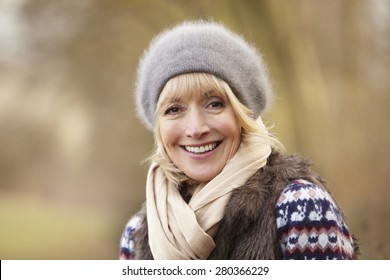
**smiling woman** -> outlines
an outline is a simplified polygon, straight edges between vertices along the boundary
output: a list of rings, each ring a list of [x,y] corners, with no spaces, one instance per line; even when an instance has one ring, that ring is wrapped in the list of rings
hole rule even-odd
[[[160,97],[161,105],[157,104],[157,118],[155,135],[157,139],[161,138],[159,149],[162,153],[165,149],[168,155],[161,158],[168,159],[177,167],[180,172],[196,181],[203,182],[209,181],[219,174],[228,161],[236,152],[241,140],[241,130],[229,101],[217,87],[212,88],[205,77],[208,74],[199,74],[185,74],[171,79],[164,88]]]
[[[262,121],[261,116],[270,103],[271,95],[267,72],[261,57],[256,50],[242,38],[216,22],[186,22],[164,32],[155,38],[142,58],[139,67],[136,93],[139,116],[146,126],[154,131],[155,150],[152,156],[146,184],[146,207],[131,218],[124,231],[121,240],[121,259],[355,259],[358,250],[340,209],[328,191],[323,180],[311,170],[309,161],[299,156],[285,156],[281,145],[268,131]]]

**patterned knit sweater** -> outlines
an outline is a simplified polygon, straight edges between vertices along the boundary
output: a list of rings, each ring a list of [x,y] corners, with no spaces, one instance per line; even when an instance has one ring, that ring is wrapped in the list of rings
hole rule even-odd
[[[296,180],[291,182],[283,190],[275,207],[274,211],[278,240],[281,247],[284,259],[351,259],[353,255],[353,239],[339,210],[336,204],[328,192],[314,184],[305,180]],[[141,218],[136,215],[130,219],[123,232],[120,242],[120,259],[134,259],[135,250],[134,233],[140,225]]]

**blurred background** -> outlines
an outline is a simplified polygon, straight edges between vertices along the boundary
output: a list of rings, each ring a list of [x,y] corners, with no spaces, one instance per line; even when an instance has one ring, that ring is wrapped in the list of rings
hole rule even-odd
[[[361,1],[355,0],[326,1],[316,0],[211,1],[91,0],[0,0],[0,259],[117,259],[120,236],[126,222],[143,203],[145,196],[144,188],[147,164],[141,162],[153,148],[152,134],[141,125],[134,112],[133,95],[135,72],[139,57],[154,35],[166,27],[187,19],[212,18],[223,23],[252,42],[260,49],[268,63],[276,96],[273,108],[264,116],[267,123],[286,147],[288,153],[300,153],[312,159],[316,170],[328,181],[329,187],[347,217],[351,231],[360,239],[363,259],[390,259],[388,236],[390,229],[390,147],[390,133],[388,123],[390,119],[390,0]]]

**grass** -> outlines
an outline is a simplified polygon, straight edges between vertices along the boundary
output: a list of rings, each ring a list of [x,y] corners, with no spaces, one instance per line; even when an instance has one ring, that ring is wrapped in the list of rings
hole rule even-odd
[[[113,225],[112,219],[105,213],[101,213],[97,210],[56,203],[44,198],[34,196],[22,195],[0,194],[0,259],[109,259],[116,258],[116,247],[119,241],[119,237],[116,238],[112,237]]]

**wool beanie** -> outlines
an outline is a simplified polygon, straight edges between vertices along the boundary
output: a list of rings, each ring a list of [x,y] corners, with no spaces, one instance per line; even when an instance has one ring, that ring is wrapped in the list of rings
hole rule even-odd
[[[137,70],[136,85],[136,104],[138,116],[147,127],[152,130],[155,123],[155,115],[156,105],[163,87],[169,79],[182,74],[201,72],[212,74],[226,82],[240,101],[252,110],[256,119],[269,105],[272,97],[271,88],[266,68],[263,59],[256,49],[243,38],[229,30],[219,23],[207,21],[187,21],[164,31],[155,37],[141,59]]]

